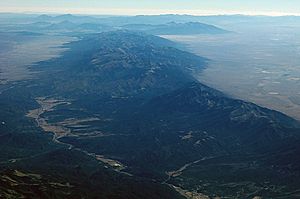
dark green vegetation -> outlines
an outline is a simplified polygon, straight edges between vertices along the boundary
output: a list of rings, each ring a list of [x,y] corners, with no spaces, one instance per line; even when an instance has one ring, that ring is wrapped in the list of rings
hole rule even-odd
[[[81,198],[111,198],[115,199],[124,198],[171,198],[183,198],[166,186],[162,186],[156,183],[150,182],[145,182],[135,179],[110,173],[109,171],[96,171],[88,177],[81,170],[79,166],[78,168],[69,170],[74,177],[71,179],[65,178],[66,174],[62,174],[63,176],[53,178],[53,176],[28,173],[21,172],[17,170],[6,170],[0,173],[0,198],[26,198],[30,199],[37,198],[37,199],[44,198],[68,198],[72,199]]]
[[[62,145],[54,143],[50,133],[45,133],[41,128],[37,127],[34,121],[25,116],[28,111],[39,106],[34,100],[29,88],[26,88],[27,83],[22,83],[18,85],[10,88],[1,87],[2,91],[0,97],[1,108],[0,113],[0,139],[1,145],[0,158],[0,198],[88,198],[182,198],[168,187],[143,178],[134,178],[127,175],[118,173],[106,167],[94,158],[76,149],[71,150]],[[17,168],[19,172],[13,171]]]
[[[0,175],[9,177],[8,181],[1,182],[5,188],[0,190],[4,193],[30,195],[26,197],[39,197],[66,198],[180,198],[180,195],[165,184],[171,184],[187,190],[199,191],[207,195],[234,198],[252,198],[259,195],[268,198],[297,198],[299,186],[299,147],[300,131],[298,122],[282,114],[243,101],[232,99],[221,93],[198,82],[194,77],[205,67],[208,60],[174,48],[174,43],[158,37],[124,31],[118,31],[82,36],[80,40],[66,45],[69,49],[62,57],[41,63],[31,68],[32,71],[39,71],[35,79],[20,82],[0,95],[1,108],[0,121],[5,121],[1,128],[1,147],[6,156],[1,154],[3,171]],[[25,116],[29,111],[63,101],[39,115],[37,121],[45,120],[46,124],[34,121]],[[123,164],[122,172],[117,172],[114,166],[105,168],[105,164],[95,159],[96,155],[100,155]],[[51,134],[45,134],[42,129],[53,129],[57,136],[52,140]],[[25,173],[23,177],[16,175],[15,168]],[[38,183],[28,191],[30,183]],[[73,147],[57,143],[58,141],[72,145]],[[41,174],[40,178],[27,173]],[[13,189],[13,183],[22,184]]]

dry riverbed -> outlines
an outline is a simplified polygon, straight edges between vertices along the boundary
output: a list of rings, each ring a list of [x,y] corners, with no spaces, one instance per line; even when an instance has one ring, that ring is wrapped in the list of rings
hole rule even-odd
[[[102,132],[95,131],[83,134],[79,134],[73,133],[70,127],[80,127],[85,126],[80,123],[88,122],[97,121],[101,119],[95,117],[89,118],[79,119],[73,118],[69,118],[61,122],[54,123],[50,123],[47,118],[42,115],[47,112],[54,111],[57,106],[62,105],[70,105],[71,102],[64,100],[60,99],[56,99],[44,97],[40,97],[35,99],[40,107],[36,109],[31,110],[27,113],[27,117],[35,119],[38,126],[42,128],[45,132],[49,132],[53,133],[53,141],[60,144],[67,145],[69,149],[74,149],[72,145],[59,141],[60,138],[68,136],[75,136],[79,137],[81,136],[90,137],[88,136],[95,137],[112,136],[112,134],[105,134]],[[95,154],[78,148],[76,150],[80,151],[84,153],[89,156],[91,156],[116,170],[116,171],[121,172],[127,167],[118,161],[108,158],[102,155]]]

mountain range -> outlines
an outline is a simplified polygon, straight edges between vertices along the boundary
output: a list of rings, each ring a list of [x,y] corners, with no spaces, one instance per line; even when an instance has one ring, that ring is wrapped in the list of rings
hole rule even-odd
[[[299,152],[300,126],[299,122],[281,113],[258,106],[252,103],[234,99],[198,81],[196,77],[205,68],[210,60],[178,49],[175,43],[159,37],[125,30],[85,35],[79,40],[65,45],[68,50],[60,57],[39,63],[31,67],[31,71],[38,72],[35,78],[18,83],[0,95],[1,110],[0,119],[5,124],[0,125],[1,147],[1,176],[7,176],[1,182],[5,188],[0,194],[21,194],[38,198],[41,190],[47,190],[45,198],[73,197],[104,198],[181,198],[191,193],[209,197],[246,198],[262,197],[269,198],[297,198],[299,193]],[[165,27],[151,26],[150,31],[167,34]],[[191,24],[169,24],[165,26],[194,26],[203,25],[190,23]],[[41,185],[33,189],[29,189],[28,184],[37,183]],[[131,29],[140,28],[147,32],[146,27],[135,25]],[[53,188],[58,193],[52,193]]]
[[[173,22],[169,22],[171,23],[157,25],[145,24],[130,24],[122,26],[124,28],[130,30],[138,31],[142,31],[148,33],[148,34],[161,35],[183,35],[204,34],[220,34],[229,33],[229,31],[224,30],[215,26],[201,23],[197,22],[179,23]]]

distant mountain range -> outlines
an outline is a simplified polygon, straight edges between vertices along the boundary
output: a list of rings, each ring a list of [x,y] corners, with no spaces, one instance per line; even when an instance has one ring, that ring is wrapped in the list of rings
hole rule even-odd
[[[118,30],[127,30],[144,32],[148,34],[161,35],[180,35],[203,34],[219,34],[230,33],[230,31],[209,24],[201,23],[198,21],[191,18],[191,21],[185,20],[178,20],[176,16],[173,16],[175,21],[171,21],[172,17],[163,16],[158,16],[150,19],[152,20],[158,17],[158,21],[167,17],[168,20],[163,20],[159,23],[154,23],[148,20],[146,16],[138,16],[131,18],[132,20],[124,22],[118,22],[119,18],[121,20],[127,19],[127,17],[122,18],[116,17],[107,17],[80,16],[67,14],[63,15],[52,16],[43,14],[38,16],[31,15],[26,18],[26,23],[22,22],[22,18],[15,18],[19,24],[18,26],[5,26],[4,24],[5,31],[22,31],[42,33],[50,33],[65,34],[67,33],[75,35],[86,33],[97,33]]]
[[[152,15],[123,16],[99,15],[73,15],[69,14],[59,15],[50,15],[42,14],[44,15],[30,14],[2,13],[0,13],[0,23],[10,21],[14,23],[16,22],[19,23],[38,22],[42,21],[45,22],[58,23],[66,20],[75,23],[98,23],[107,25],[112,26],[123,26],[129,24],[147,24],[156,25],[165,24],[173,22],[180,23],[197,22],[215,25],[215,26],[226,27],[226,25],[235,23],[239,24],[248,23],[274,23],[278,24],[280,23],[291,24],[295,24],[299,23],[300,17],[298,16],[280,16],[276,17],[270,16],[261,16],[235,15],[219,15],[205,16],[183,15],[174,14]]]
[[[197,22],[179,23],[172,22],[170,23],[158,25],[140,24],[130,24],[123,26],[122,27],[129,30],[140,31],[141,31],[145,32],[149,34],[160,35],[182,35],[203,34],[222,34],[230,32],[214,26]]]

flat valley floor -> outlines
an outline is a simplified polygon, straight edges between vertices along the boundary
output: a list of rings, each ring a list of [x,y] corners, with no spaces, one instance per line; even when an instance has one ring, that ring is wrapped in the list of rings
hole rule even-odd
[[[199,77],[200,81],[225,93],[237,98],[258,104],[262,106],[282,112],[300,120],[300,31],[299,27],[283,26],[273,27],[247,26],[243,28],[239,27],[237,31],[229,34],[213,35],[173,36],[171,35],[164,37],[184,44],[188,50],[196,54],[211,59],[207,68]],[[234,31],[234,26],[229,28]]]

